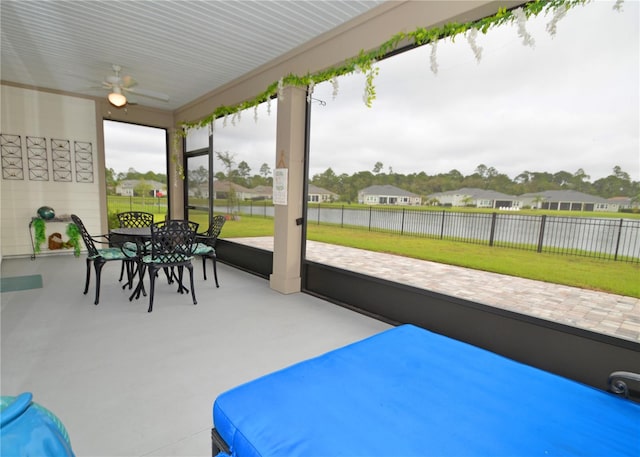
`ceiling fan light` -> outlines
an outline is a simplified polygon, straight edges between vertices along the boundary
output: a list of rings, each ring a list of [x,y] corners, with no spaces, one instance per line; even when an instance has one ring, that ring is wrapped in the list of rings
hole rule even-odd
[[[121,93],[115,91],[108,94],[108,101],[113,105],[116,107],[121,107],[125,105],[126,105],[127,101],[126,97]]]

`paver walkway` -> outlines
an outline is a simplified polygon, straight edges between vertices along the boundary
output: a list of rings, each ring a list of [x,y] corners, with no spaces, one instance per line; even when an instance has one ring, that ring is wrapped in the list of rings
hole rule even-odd
[[[640,299],[504,275],[375,252],[312,241],[307,241],[307,259],[316,262],[385,279],[540,318],[633,341],[640,342]],[[254,237],[250,238],[233,238],[231,241],[273,251],[273,237]]]

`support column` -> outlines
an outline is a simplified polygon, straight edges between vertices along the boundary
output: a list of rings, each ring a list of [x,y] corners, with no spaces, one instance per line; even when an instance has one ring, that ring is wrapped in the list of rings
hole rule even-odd
[[[306,89],[290,86],[283,89],[283,96],[278,98],[276,151],[276,169],[274,173],[274,210],[275,214],[274,233],[273,265],[269,283],[271,288],[285,294],[300,292],[301,288],[301,277],[300,272],[301,266],[302,226],[297,224],[296,220],[303,217],[303,200],[305,132],[306,98]],[[276,181],[278,170],[287,169],[286,204],[277,204],[276,196],[278,192]]]

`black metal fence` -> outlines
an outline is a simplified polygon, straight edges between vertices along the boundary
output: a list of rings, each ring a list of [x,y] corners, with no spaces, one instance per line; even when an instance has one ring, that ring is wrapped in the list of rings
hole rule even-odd
[[[523,215],[508,213],[476,213],[385,208],[370,207],[366,208],[334,208],[317,206],[308,208],[308,224],[331,224],[410,236],[444,239],[491,246],[506,247],[548,253],[593,257],[601,259],[640,263],[640,220],[609,218],[593,218]]]
[[[140,211],[152,212],[153,213],[166,212],[168,203],[167,198],[157,197],[131,197],[111,196],[107,196],[107,206],[109,212]]]
[[[640,263],[640,220],[619,218],[591,218],[544,215],[525,215],[513,213],[480,213],[426,210],[422,209],[375,207],[354,208],[349,206],[329,207],[318,205],[308,205],[307,224],[324,224],[411,236],[450,240],[499,247],[505,247],[547,253],[582,256],[635,263]],[[128,201],[109,202],[109,209],[128,210],[166,211],[166,199],[147,199],[143,202],[136,198],[132,198]],[[241,214],[261,217],[274,217],[274,207],[270,200],[239,205],[235,210]]]

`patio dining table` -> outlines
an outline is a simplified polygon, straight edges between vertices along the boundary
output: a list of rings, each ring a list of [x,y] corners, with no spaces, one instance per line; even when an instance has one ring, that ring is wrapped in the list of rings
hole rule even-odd
[[[131,301],[139,298],[141,293],[146,297],[146,292],[144,288],[144,270],[142,262],[142,258],[146,255],[150,253],[151,227],[125,227],[121,228],[115,228],[110,230],[110,235],[115,235],[119,239],[119,243],[131,242],[136,244],[136,258],[138,266],[137,269],[131,277],[130,282],[135,276],[139,276],[139,281],[129,299]],[[178,280],[179,285],[178,292],[184,292],[188,293],[189,289],[185,287],[175,274],[173,268],[169,271],[164,271],[170,284],[174,280]]]

